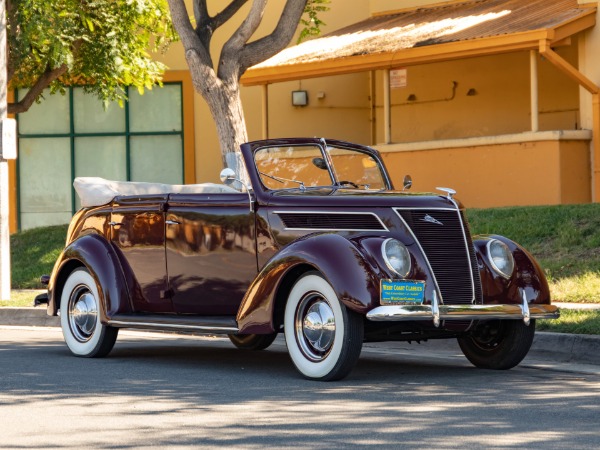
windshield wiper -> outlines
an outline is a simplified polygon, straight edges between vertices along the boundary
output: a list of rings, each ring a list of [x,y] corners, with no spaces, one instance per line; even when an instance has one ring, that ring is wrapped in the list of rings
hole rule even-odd
[[[300,185],[299,187],[301,191],[305,191],[306,188],[303,182],[297,180],[289,179],[278,177],[268,174],[259,171],[260,174],[268,178],[272,179],[281,183],[290,182],[297,183]]]

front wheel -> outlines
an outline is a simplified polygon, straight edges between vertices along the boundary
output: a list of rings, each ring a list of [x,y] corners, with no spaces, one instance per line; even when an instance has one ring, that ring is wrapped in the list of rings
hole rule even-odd
[[[285,339],[291,359],[301,374],[309,379],[328,381],[341,379],[348,375],[355,365],[361,353],[364,332],[362,317],[345,307],[339,300],[330,284],[319,273],[311,272],[300,278],[291,290],[285,309],[284,322]]]
[[[73,271],[69,276],[63,288],[60,305],[60,311],[61,327],[66,344],[74,355],[82,357],[104,357],[113,349],[118,333],[118,329],[106,326],[101,323],[99,314],[100,298],[95,281],[86,268],[80,268]]]
[[[229,334],[228,336],[231,342],[238,348],[244,350],[251,350],[256,351],[263,350],[269,347],[277,337],[277,333],[272,333],[267,335],[245,334],[236,335],[234,334]]]
[[[505,370],[516,366],[525,358],[533,342],[535,331],[535,320],[531,320],[529,326],[519,320],[494,320],[480,323],[469,336],[458,338],[458,343],[463,353],[470,362],[477,367],[482,368],[500,370]]]

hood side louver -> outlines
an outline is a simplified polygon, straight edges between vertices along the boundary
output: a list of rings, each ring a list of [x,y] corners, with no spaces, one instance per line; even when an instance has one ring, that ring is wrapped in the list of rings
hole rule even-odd
[[[311,213],[297,212],[277,212],[287,229],[304,230],[327,230],[350,231],[387,231],[387,229],[376,214],[354,213],[334,213],[330,212],[324,213],[309,212]]]

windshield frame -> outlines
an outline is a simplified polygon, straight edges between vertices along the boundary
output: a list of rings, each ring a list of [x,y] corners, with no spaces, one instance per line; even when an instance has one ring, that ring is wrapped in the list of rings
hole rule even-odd
[[[388,173],[378,151],[372,148],[342,141],[320,138],[292,138],[288,139],[279,139],[255,141],[243,145],[242,150],[247,160],[247,166],[252,167],[253,177],[253,183],[264,192],[301,191],[326,188],[343,189],[353,189],[363,191],[373,191],[392,190],[393,186]],[[311,146],[319,148],[322,157],[327,165],[327,171],[332,184],[328,185],[306,186],[299,180],[292,180],[300,185],[298,186],[275,189],[267,187],[264,182],[255,157],[257,152],[266,148],[291,147]],[[375,162],[383,184],[383,188],[367,188],[363,187],[353,188],[346,184],[340,184],[329,149],[337,149],[360,153],[372,158]]]

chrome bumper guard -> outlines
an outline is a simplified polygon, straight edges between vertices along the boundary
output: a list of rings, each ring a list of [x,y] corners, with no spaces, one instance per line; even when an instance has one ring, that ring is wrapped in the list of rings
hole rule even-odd
[[[400,321],[433,320],[435,327],[439,326],[441,320],[488,320],[492,319],[509,320],[522,320],[528,325],[531,319],[557,319],[560,315],[558,307],[554,305],[540,304],[529,304],[525,295],[522,291],[523,302],[519,305],[515,304],[465,305],[440,305],[437,300],[437,296],[434,291],[432,305],[387,305],[377,307],[367,313],[367,319],[374,321]]]

